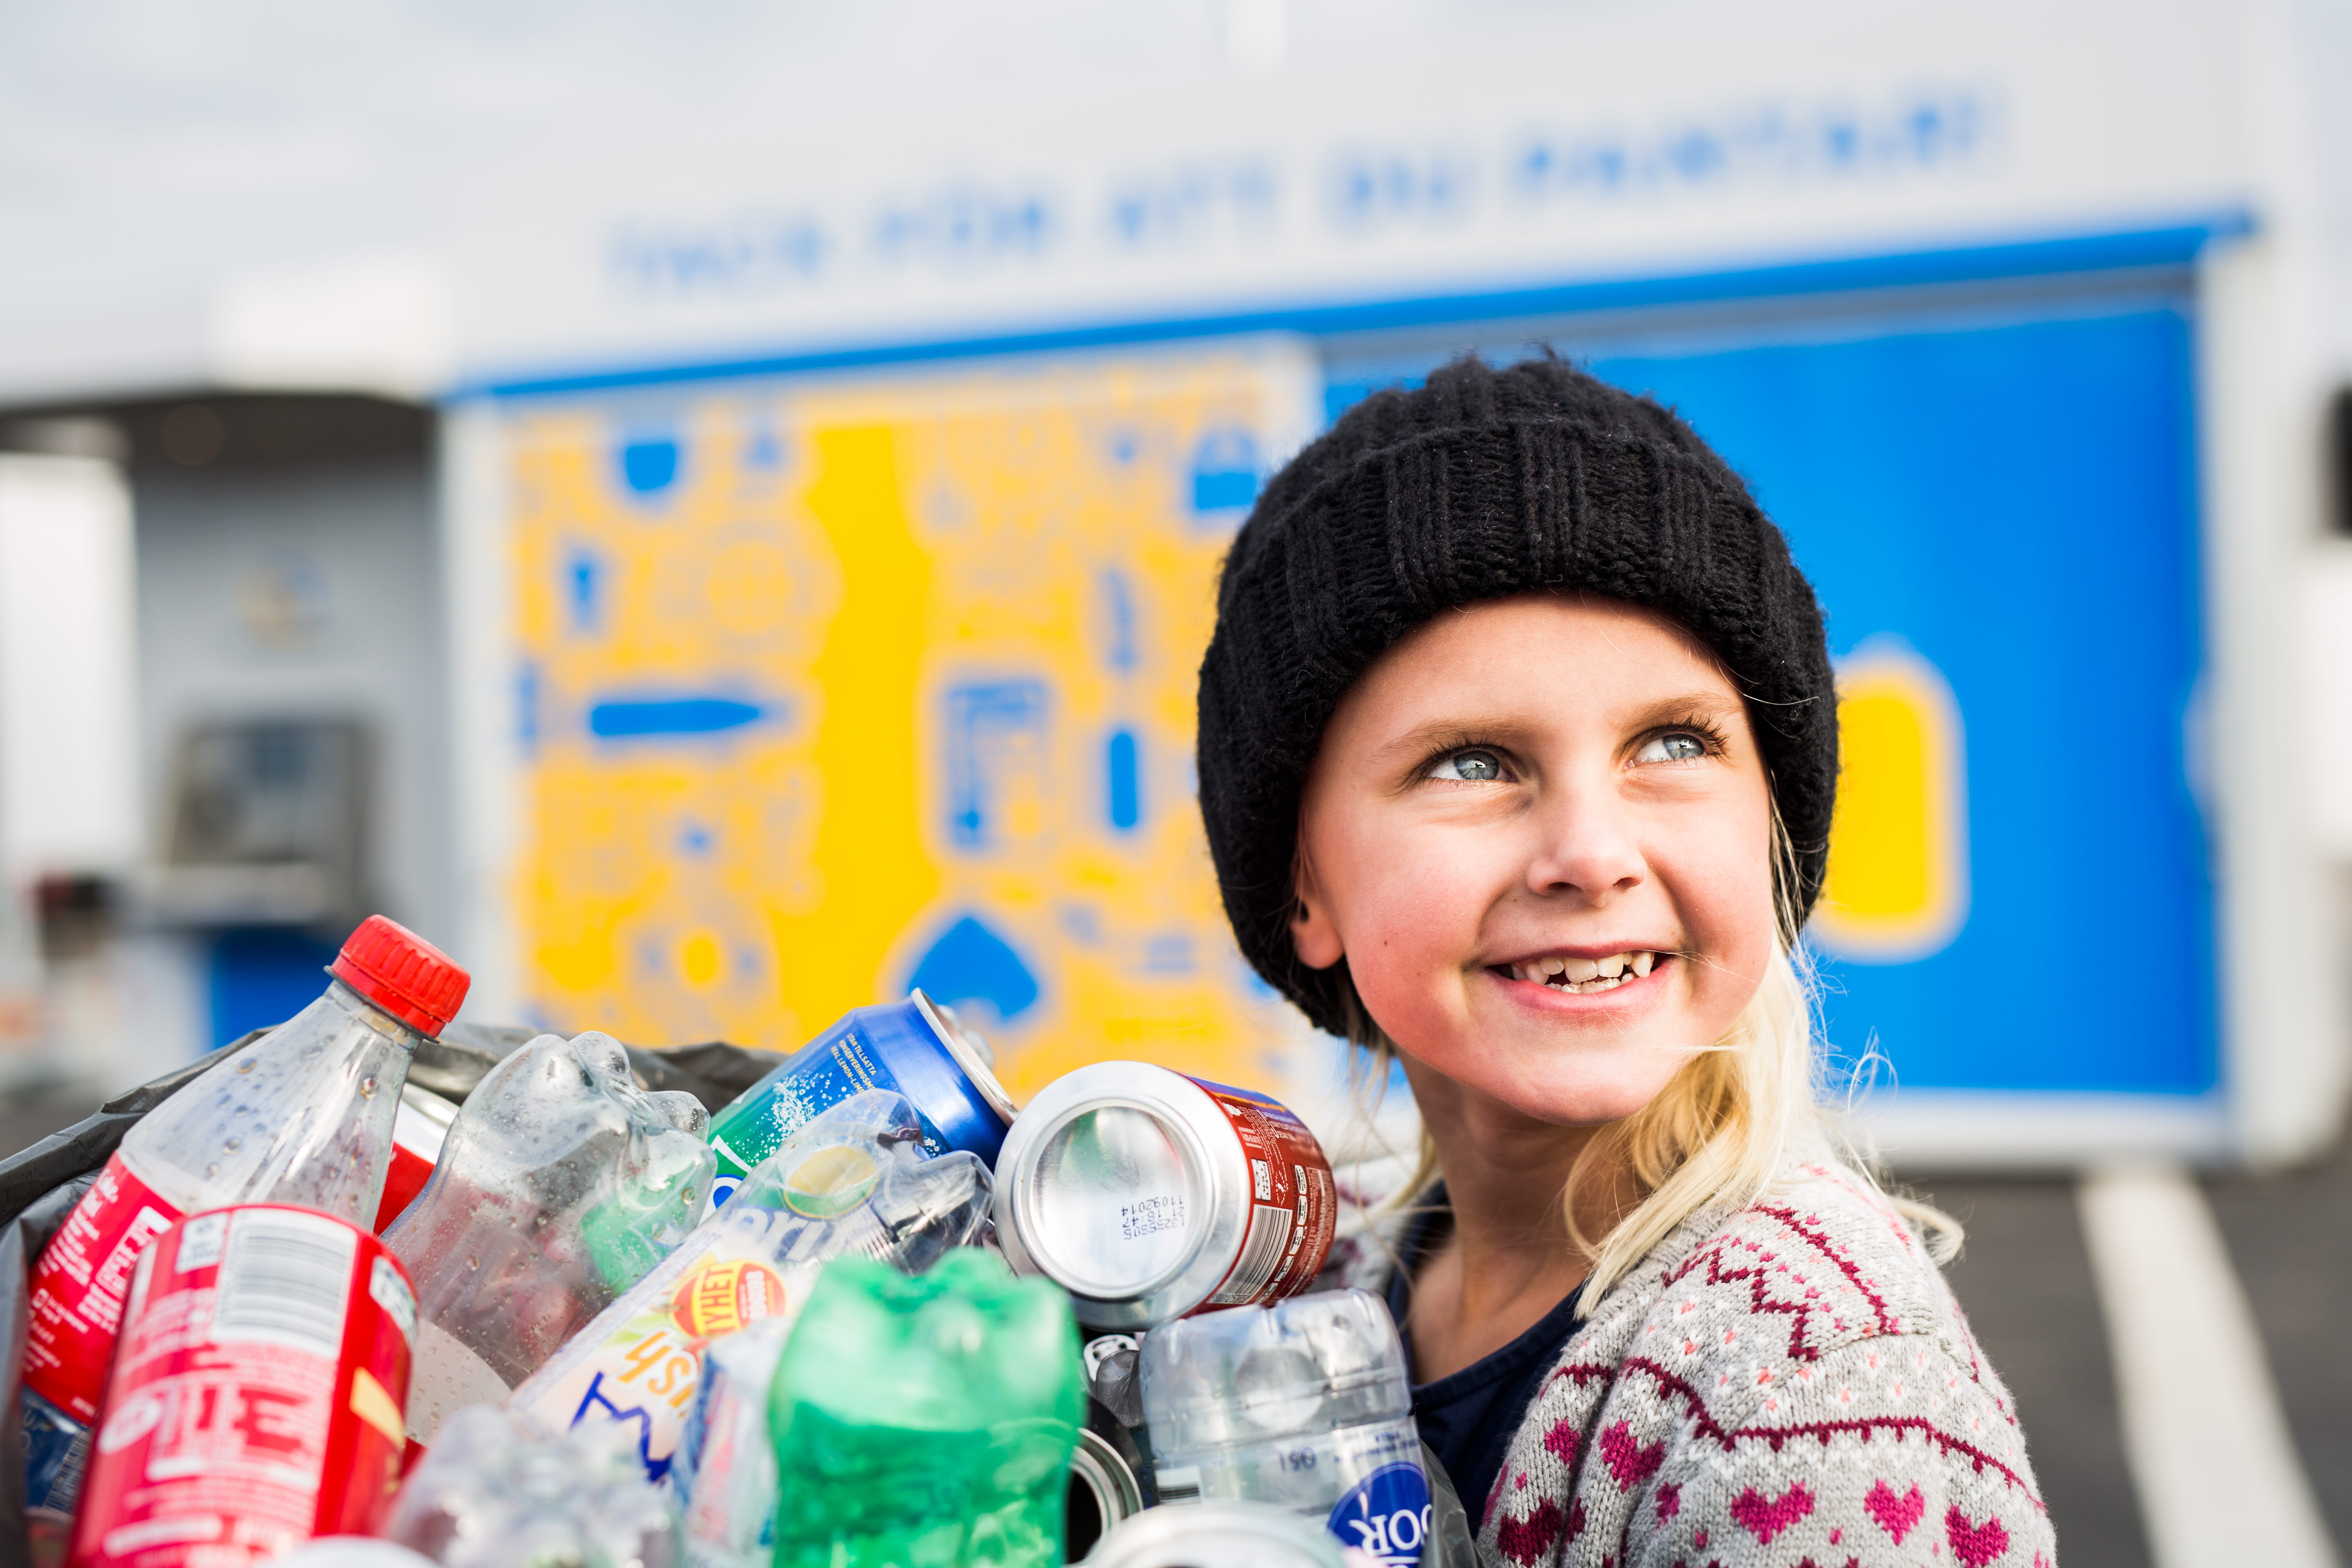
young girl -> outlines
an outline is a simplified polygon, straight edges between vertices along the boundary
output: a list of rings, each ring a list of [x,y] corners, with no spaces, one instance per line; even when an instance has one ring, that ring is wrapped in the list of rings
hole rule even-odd
[[[1820,608],[1780,537],[1727,466],[1672,414],[1546,358],[1496,371],[1472,359],[1356,406],[1275,479],[1231,551],[1200,689],[1200,796],[1227,910],[1244,952],[1318,1025],[1401,1062],[1425,1124],[1424,1169],[1401,1228],[1360,1251],[1346,1280],[1386,1291],[1407,1340],[1422,1432],[1456,1482],[1487,1556],[1516,1564],[2053,1564],[2055,1546],[2007,1394],[1978,1350],[1916,1226],[1949,1223],[1889,1198],[1836,1157],[1814,1109],[1816,1048],[1796,942],[1822,880],[1837,771],[1836,706]]]

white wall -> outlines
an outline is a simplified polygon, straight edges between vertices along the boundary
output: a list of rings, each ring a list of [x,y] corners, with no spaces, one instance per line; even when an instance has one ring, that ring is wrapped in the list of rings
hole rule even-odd
[[[137,792],[132,592],[132,525],[129,490],[118,468],[101,459],[71,457],[0,455],[0,874],[14,885],[46,873],[121,872],[138,858],[142,843]]]
[[[1175,0],[1109,7],[1079,0],[879,0],[863,6],[575,7],[558,16],[453,6],[322,8],[283,0],[31,0],[0,13],[0,136],[16,174],[0,187],[0,230],[50,237],[0,257],[0,397],[214,381],[413,383],[439,354],[445,377],[712,357],[1925,248],[2162,224],[2245,203],[2253,180],[2242,58],[2256,7],[2221,0]],[[1531,148],[1617,148],[1639,168],[1622,187],[1523,175]],[[2271,0],[2288,28],[2319,29],[2326,16]],[[1925,143],[1908,132],[1921,109],[1948,116]]]

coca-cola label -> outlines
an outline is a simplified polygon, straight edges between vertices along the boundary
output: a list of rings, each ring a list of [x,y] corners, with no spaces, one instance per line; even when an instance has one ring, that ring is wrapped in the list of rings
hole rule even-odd
[[[70,1561],[75,1568],[239,1568],[270,1560],[316,1534],[370,1533],[382,1521],[398,1479],[411,1359],[402,1308],[413,1318],[413,1295],[396,1263],[373,1237],[327,1214],[278,1205],[246,1205],[196,1215],[156,1243],[141,1265],[95,1445]]]
[[[36,1265],[30,1280],[27,1338],[24,1366],[26,1383],[66,1415],[85,1424],[96,1419],[120,1327],[132,1269],[150,1242],[181,1217],[182,1210],[162,1198],[136,1176],[118,1151],[110,1160]]]
[[[1202,1305],[1209,1307],[1264,1304],[1308,1289],[1328,1258],[1336,1223],[1335,1184],[1328,1159],[1311,1131],[1288,1110],[1266,1096],[1195,1079],[1233,1128],[1247,1165],[1245,1186],[1251,1211],[1239,1252],[1223,1281]]]

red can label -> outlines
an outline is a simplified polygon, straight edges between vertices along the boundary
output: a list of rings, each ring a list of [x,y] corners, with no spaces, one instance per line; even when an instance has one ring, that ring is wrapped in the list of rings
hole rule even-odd
[[[386,1514],[400,1476],[415,1302],[405,1271],[374,1237],[335,1216],[290,1206],[257,1204],[211,1211],[183,1221],[151,1246],[138,1266],[77,1521],[68,1568],[239,1568],[274,1559],[317,1534],[372,1534]]]
[[[448,1122],[426,1115],[411,1103],[407,1095],[419,1092],[412,1088],[404,1095],[396,1111],[393,1133],[393,1147],[383,1192],[372,1229],[381,1237],[421,1193],[434,1173],[447,1133]]]
[[[1335,1185],[1330,1165],[1317,1139],[1290,1110],[1265,1096],[1193,1078],[1232,1125],[1246,1163],[1251,1215],[1237,1258],[1218,1288],[1202,1303],[1203,1309],[1268,1303],[1308,1289],[1328,1258],[1336,1223]]]
[[[35,1266],[30,1282],[27,1340],[24,1366],[26,1384],[67,1414],[86,1424],[96,1418],[133,1268],[147,1245],[181,1217],[181,1210],[156,1194],[134,1174],[119,1152],[113,1154]]]

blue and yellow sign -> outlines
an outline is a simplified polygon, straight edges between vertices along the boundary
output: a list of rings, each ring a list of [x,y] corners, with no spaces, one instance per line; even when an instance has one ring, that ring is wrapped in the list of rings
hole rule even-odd
[[[1314,384],[1297,355],[1280,345],[843,384],[698,389],[662,407],[615,400],[522,405],[509,424],[528,831],[514,898],[525,936],[529,1001],[546,1024],[652,1043],[713,1038],[793,1047],[848,1009],[921,986],[972,1016],[998,1046],[1016,1097],[1083,1061],[1118,1055],[1260,1079],[1272,1005],[1231,944],[1202,836],[1191,783],[1195,673],[1213,623],[1215,570],[1274,456],[1300,440]]]

